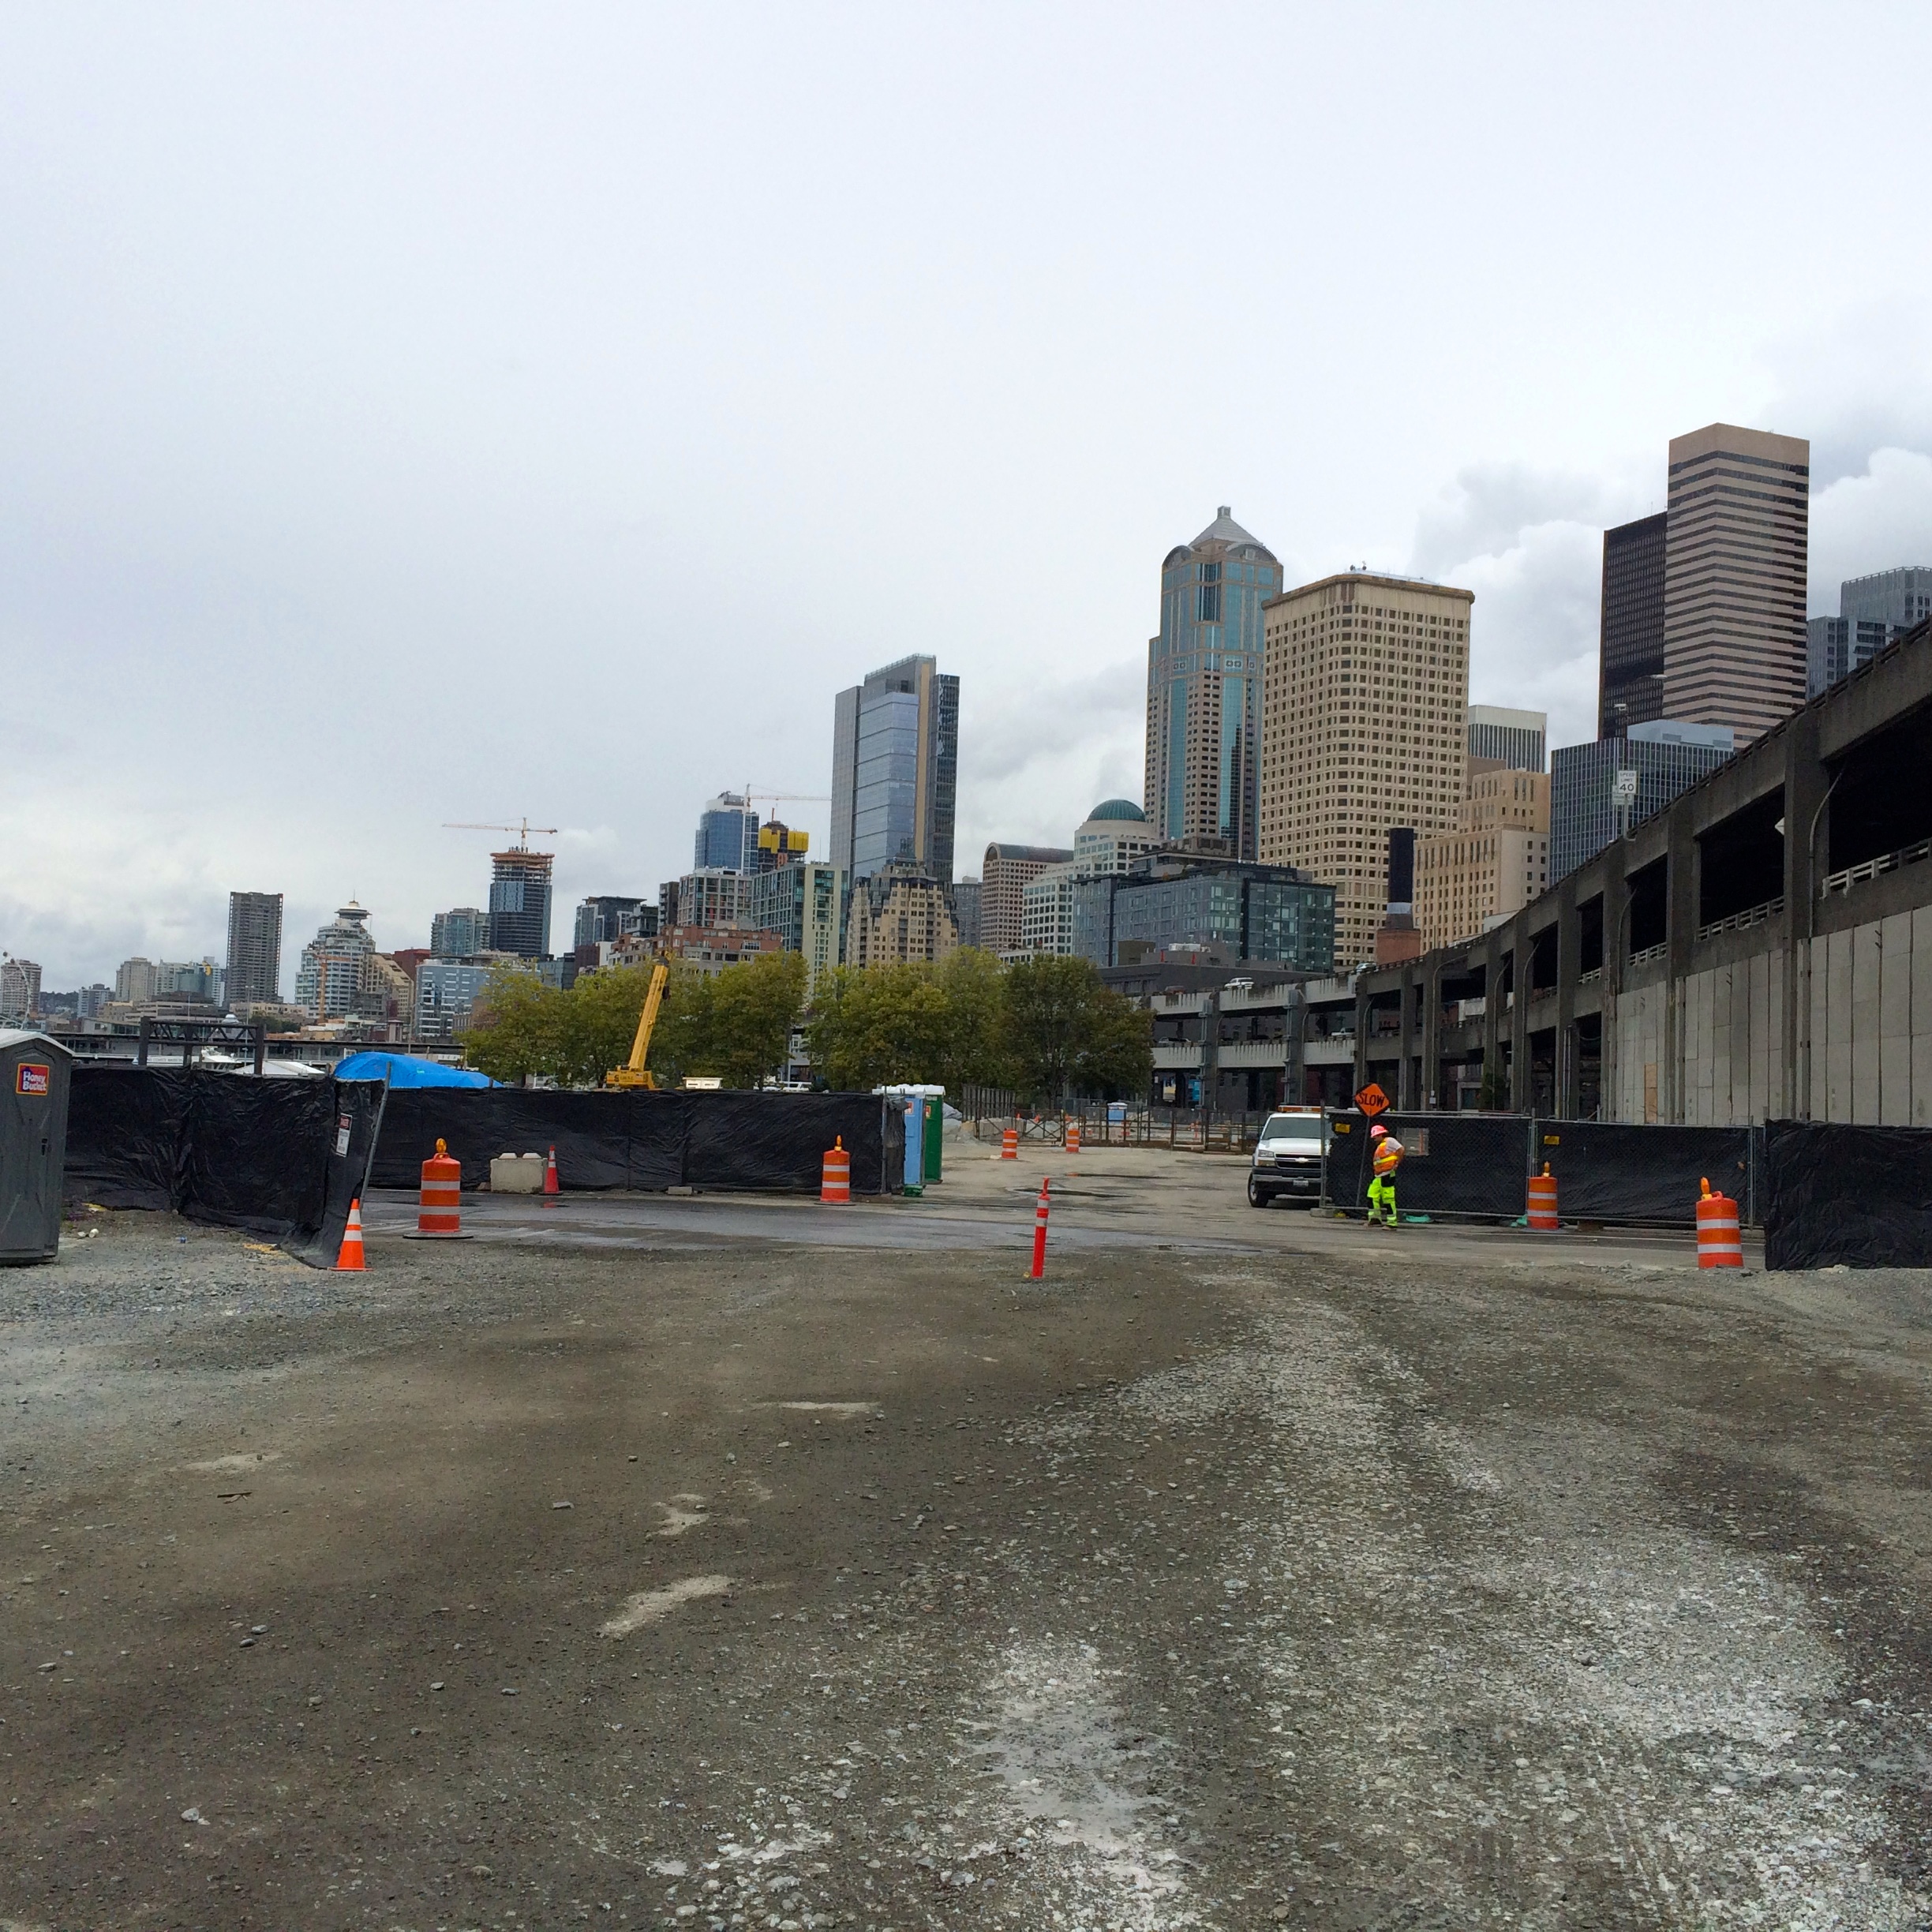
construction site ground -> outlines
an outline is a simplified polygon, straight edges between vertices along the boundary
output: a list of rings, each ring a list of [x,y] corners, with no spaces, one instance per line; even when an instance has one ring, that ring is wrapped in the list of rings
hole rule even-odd
[[[97,1927],[1922,1927],[1932,1922],[1927,1603],[1932,1275],[1698,1271],[1687,1233],[1365,1227],[1245,1204],[1243,1162],[1153,1149],[1027,1150],[1018,1163],[956,1143],[946,1181],[919,1201],[465,1198],[470,1242],[406,1241],[406,1203],[373,1201],[366,1274],[316,1273],[245,1237],[137,1213],[97,1215],[51,1265],[0,1272],[0,1926]],[[1023,1278],[1041,1172],[1058,1178],[1046,1279]]]

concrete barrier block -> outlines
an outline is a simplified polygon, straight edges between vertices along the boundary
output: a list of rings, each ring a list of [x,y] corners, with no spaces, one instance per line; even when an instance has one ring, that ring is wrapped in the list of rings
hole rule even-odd
[[[544,1157],[535,1154],[519,1155],[507,1153],[491,1159],[489,1186],[492,1193],[532,1194],[542,1193],[545,1166]]]

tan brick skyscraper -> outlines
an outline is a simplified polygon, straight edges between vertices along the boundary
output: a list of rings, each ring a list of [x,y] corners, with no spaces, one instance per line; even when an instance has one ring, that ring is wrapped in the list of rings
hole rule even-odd
[[[1258,856],[1265,862],[1296,865],[1336,886],[1335,964],[1339,971],[1372,957],[1374,930],[1385,914],[1388,829],[1410,826],[1423,835],[1455,824],[1464,794],[1471,592],[1410,580],[1348,572],[1288,592],[1264,605],[1264,698]]]

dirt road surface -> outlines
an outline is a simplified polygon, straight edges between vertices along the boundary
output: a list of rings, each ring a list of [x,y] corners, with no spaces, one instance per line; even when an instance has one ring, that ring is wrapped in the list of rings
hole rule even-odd
[[[1421,1230],[1389,1237],[1244,1205],[1237,1164],[1114,1150],[1081,1157],[1046,1282],[1020,1278],[1036,1174],[966,1163],[923,1204],[800,1205],[572,1200],[443,1249],[376,1234],[366,1275],[317,1275],[233,1234],[115,1215],[49,1267],[1,1274],[0,1924],[21,1927],[1923,1927],[1928,1917],[1928,1277],[1697,1274],[1679,1237],[1544,1244]]]

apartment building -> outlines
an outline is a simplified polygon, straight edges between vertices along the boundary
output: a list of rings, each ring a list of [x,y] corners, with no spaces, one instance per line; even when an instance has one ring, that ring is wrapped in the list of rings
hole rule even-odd
[[[1419,838],[1415,848],[1413,920],[1425,950],[1481,934],[1490,924],[1519,910],[1545,889],[1550,875],[1550,781],[1546,774],[1493,766],[1471,772],[1461,820],[1454,831]]]
[[[1047,867],[1071,862],[1075,856],[1073,851],[996,841],[985,848],[979,912],[979,945],[998,956],[1020,952],[1025,945],[1024,888]]]
[[[1424,837],[1453,829],[1464,801],[1471,591],[1410,579],[1349,571],[1286,592],[1264,606],[1264,702],[1259,831],[1262,860],[1296,867],[1336,886],[1334,966],[1342,972],[1369,958],[1387,905],[1385,862],[1390,829],[1406,826]]]

